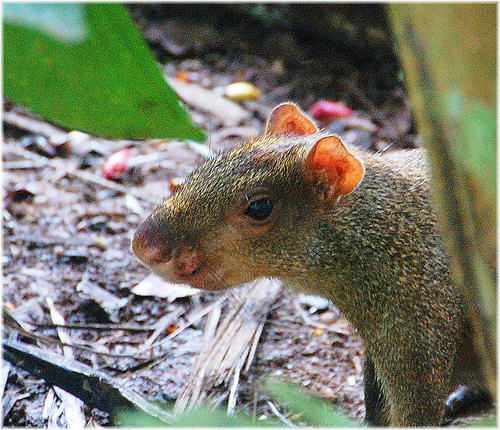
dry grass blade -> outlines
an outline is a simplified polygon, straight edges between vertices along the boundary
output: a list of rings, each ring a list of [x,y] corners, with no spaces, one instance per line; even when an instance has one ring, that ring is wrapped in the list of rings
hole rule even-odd
[[[69,428],[81,428],[85,426],[85,415],[83,409],[83,402],[79,399],[63,390],[57,387],[54,387],[55,392],[60,399],[63,405],[64,415]],[[64,324],[65,322],[64,318],[60,312],[56,308],[53,301],[50,297],[46,297],[46,302],[48,306],[52,320],[54,324]],[[62,341],[68,344],[72,343],[70,335],[62,328],[56,328],[59,337]],[[73,350],[67,347],[63,347],[63,354],[69,359],[73,359]]]
[[[207,397],[211,388],[222,383],[228,383],[232,376],[233,382],[229,395],[230,413],[234,406],[236,399],[237,385],[240,373],[246,361],[248,370],[254,354],[268,312],[282,287],[278,280],[260,279],[252,283],[245,289],[237,290],[234,294],[234,305],[221,323],[215,335],[198,357],[190,379],[186,383],[174,407],[175,414],[181,412],[187,408],[198,404]]]
[[[227,126],[236,126],[246,119],[250,118],[250,113],[242,108],[236,103],[217,94],[215,91],[204,88],[198,84],[190,83],[186,83],[171,77],[168,81],[170,85],[177,93],[181,99],[189,105],[193,106],[205,112],[209,112],[217,117]]]
[[[160,319],[156,325],[156,329],[150,336],[143,344],[143,347],[147,347],[151,346],[160,335],[167,330],[168,326],[172,325],[184,312],[184,310],[180,308],[164,316]]]
[[[202,350],[206,350],[206,349],[212,340],[215,335],[218,323],[220,319],[221,313],[221,304],[217,305],[208,315],[204,333],[203,340]]]
[[[50,417],[54,415],[54,409],[55,409],[57,405],[57,401],[54,389],[50,389],[47,394],[45,398],[44,404],[42,412],[42,418],[44,421],[48,421]]]
[[[235,367],[234,372],[233,379],[229,393],[227,411],[227,416],[232,416],[234,413],[237,397],[237,391],[241,370],[247,357],[243,354]],[[258,332],[262,332],[259,329]],[[263,326],[263,324],[260,325]],[[255,340],[255,335],[254,338]]]

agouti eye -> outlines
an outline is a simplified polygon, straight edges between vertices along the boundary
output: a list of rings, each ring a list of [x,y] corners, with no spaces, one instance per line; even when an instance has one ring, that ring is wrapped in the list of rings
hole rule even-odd
[[[253,201],[248,207],[245,212],[245,215],[249,216],[255,220],[260,221],[264,220],[270,216],[273,208],[273,201],[266,199],[258,199],[260,200]]]

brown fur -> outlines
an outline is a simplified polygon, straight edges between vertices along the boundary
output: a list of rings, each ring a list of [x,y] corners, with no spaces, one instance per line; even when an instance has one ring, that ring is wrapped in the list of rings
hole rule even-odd
[[[304,173],[304,163],[309,150],[324,134],[304,136],[264,136],[208,161],[192,174],[173,196],[164,202],[139,229],[132,246],[140,257],[160,239],[165,262],[149,265],[159,274],[173,281],[188,282],[199,288],[216,289],[232,287],[259,277],[279,277],[292,287],[331,299],[357,329],[363,339],[387,403],[387,421],[394,426],[423,425],[439,425],[443,415],[445,399],[461,378],[459,364],[465,369],[466,356],[458,350],[465,332],[462,298],[450,278],[447,261],[429,198],[429,186],[425,169],[425,155],[420,151],[394,153],[388,156],[371,155],[354,148],[348,148],[366,167],[364,179],[349,195],[332,197],[324,182],[312,180]],[[243,214],[252,194],[260,192],[276,201],[272,215],[265,224],[253,223]],[[186,278],[172,267],[176,252],[181,254],[187,249],[196,249],[199,271]]]

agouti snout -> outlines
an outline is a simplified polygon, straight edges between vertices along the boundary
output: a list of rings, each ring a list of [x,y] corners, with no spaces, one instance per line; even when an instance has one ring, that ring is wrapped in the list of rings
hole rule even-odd
[[[450,279],[447,259],[430,202],[425,157],[421,151],[404,152],[382,157],[345,146],[338,137],[324,134],[294,104],[283,104],[274,109],[264,135],[204,163],[139,227],[132,241],[133,253],[155,272],[167,280],[209,290],[223,289],[242,284],[259,277],[277,277],[292,287],[331,299],[356,328],[363,339],[367,356],[365,372],[365,398],[368,422],[375,425],[439,425],[443,416],[446,397],[460,383],[468,384],[466,371],[476,368],[468,337],[462,297]]]

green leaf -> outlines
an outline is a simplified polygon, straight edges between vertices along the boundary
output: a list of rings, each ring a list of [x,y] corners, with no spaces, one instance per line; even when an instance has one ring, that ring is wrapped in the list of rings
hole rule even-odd
[[[168,424],[149,414],[143,411],[133,410],[135,411],[125,411],[121,413],[116,417],[112,417],[112,425],[119,427],[168,427]]]
[[[473,422],[467,425],[467,426],[472,427],[497,427],[497,421],[495,416],[489,416],[491,417],[486,417],[478,419],[477,421],[473,421]]]
[[[225,410],[221,407],[213,408],[205,404],[203,404],[185,411],[177,416],[172,424],[175,427],[201,427],[251,427],[277,427],[278,423],[274,420],[270,420],[254,422],[251,418],[240,414],[235,414],[232,416],[228,416]],[[133,412],[125,412],[120,415],[118,421],[122,426],[129,427],[165,427],[169,425],[161,422],[157,419],[144,413],[135,411]]]
[[[313,425],[324,427],[333,427],[360,426],[339,410],[335,408],[325,399],[319,398],[289,383],[271,381],[267,381],[265,385],[265,389],[272,397],[295,413],[301,413],[301,420],[306,421]]]
[[[242,427],[270,425],[273,423],[256,423],[252,421],[250,417],[247,417],[241,414],[236,414],[230,417],[228,417],[225,411],[221,408],[211,408],[207,405],[200,405],[193,409],[189,409],[178,416],[174,425],[177,427],[193,426],[200,427],[198,426],[219,427]]]
[[[295,414],[300,414],[300,420],[316,426],[327,427],[334,427],[359,426],[359,424],[350,419],[326,400],[313,395],[292,384],[268,380],[265,384],[265,390],[281,404],[287,407]],[[213,408],[204,403],[192,409],[188,409],[176,417],[171,426],[178,427],[200,426],[207,427],[277,427],[283,427],[282,423],[277,421],[274,417],[264,421],[253,421],[250,417],[237,413],[229,418],[222,407]],[[165,423],[161,423],[157,419],[135,411],[121,414],[118,421],[121,425],[130,427],[145,426],[165,426]]]
[[[177,98],[165,81],[151,53],[142,39],[126,9],[121,4],[37,3],[6,3],[4,7],[4,92],[6,97],[64,127],[110,138],[173,138],[197,140],[205,140],[203,132],[192,124]]]

